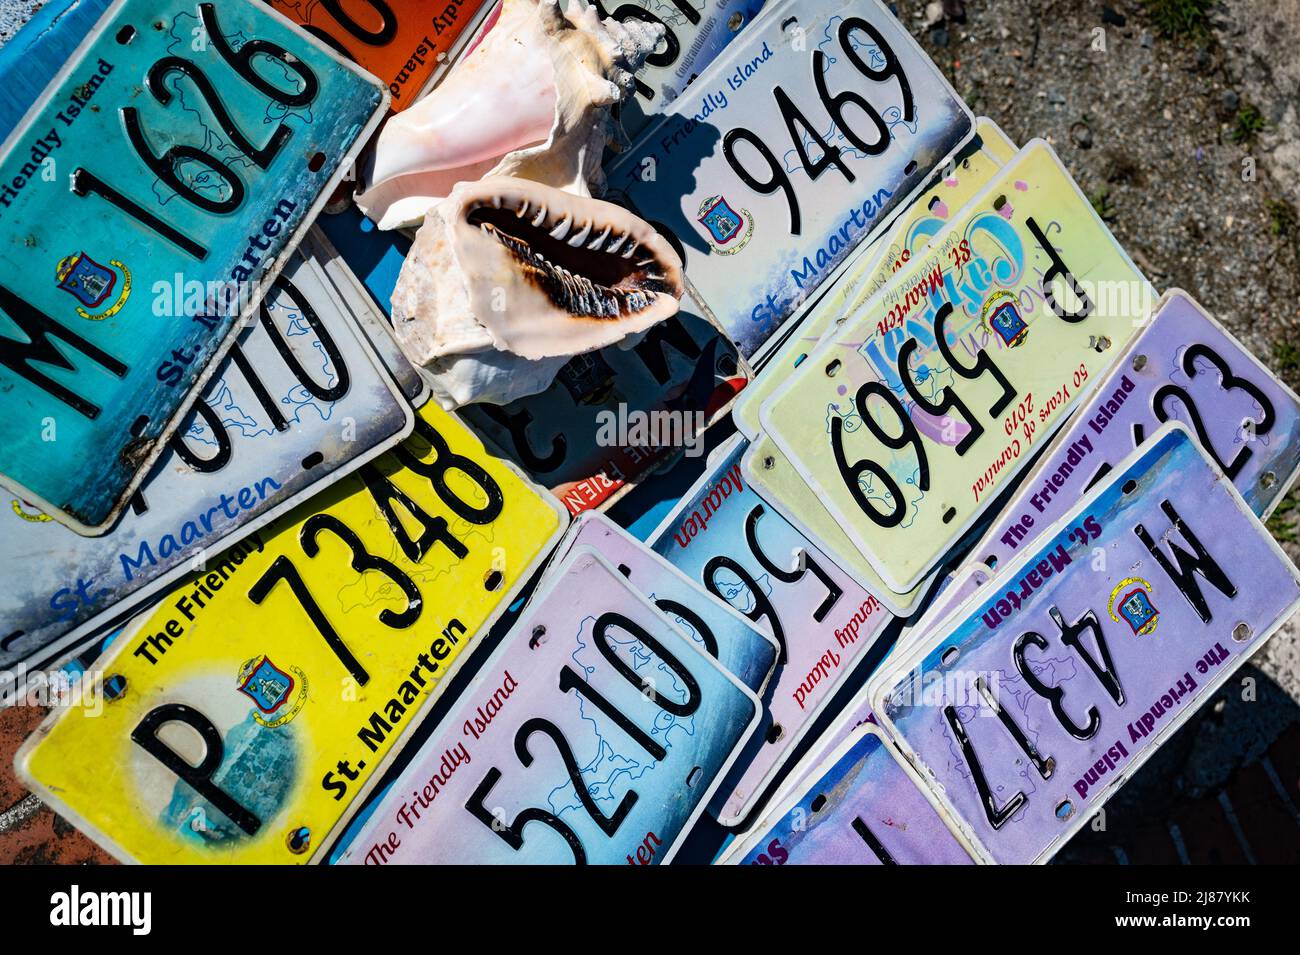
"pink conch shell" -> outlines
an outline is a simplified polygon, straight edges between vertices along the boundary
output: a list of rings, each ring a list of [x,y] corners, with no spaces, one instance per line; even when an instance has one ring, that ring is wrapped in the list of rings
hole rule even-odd
[[[630,18],[625,25],[613,19],[600,20],[594,8],[575,0],[562,12],[556,0],[504,0],[500,18],[479,44],[427,97],[390,120],[378,136],[371,164],[363,176],[365,186],[355,199],[361,209],[384,230],[417,225],[436,202],[448,195],[455,184],[491,175],[519,176],[584,194],[599,180],[602,151],[617,138],[610,108],[634,90],[634,75],[663,36],[663,28]]]
[[[684,288],[681,262],[675,251],[649,224],[617,205],[515,177],[492,177],[455,186],[448,197],[429,211],[403,266],[391,301],[394,330],[406,356],[425,371],[442,405],[452,408],[474,401],[504,403],[545,389],[568,357],[616,344],[675,314]]]

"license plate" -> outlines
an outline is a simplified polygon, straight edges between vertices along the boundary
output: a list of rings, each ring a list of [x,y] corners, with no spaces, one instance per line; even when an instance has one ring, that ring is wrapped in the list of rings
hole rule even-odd
[[[375,809],[340,860],[345,863],[558,864],[660,864],[669,862],[757,721],[759,701],[705,654],[593,550],[578,548],[544,580],[510,633]]]
[[[336,292],[358,324],[383,365],[396,381],[400,389],[413,407],[420,407],[429,398],[429,386],[406,357],[396,339],[389,319],[370,295],[366,287],[330,243],[323,229],[313,227],[305,244],[308,248],[308,254],[314,258],[329,278]]]
[[[552,560],[558,565],[571,550],[586,547],[596,552],[619,571],[638,592],[650,600],[705,652],[753,692],[761,694],[772,676],[780,650],[774,638],[755,627],[752,622],[719,598],[711,596],[674,566],[601,514],[588,511],[576,519]]]
[[[908,616],[923,594],[926,584],[919,584],[903,595],[890,590],[874,567],[858,550],[841,525],[833,519],[801,476],[772,440],[763,433],[757,440],[751,443],[740,463],[744,480],[805,538],[882,602],[895,616]]]
[[[1067,428],[1054,441],[1053,450],[1039,461],[971,555],[994,569],[1030,544],[1039,531],[1059,519],[1077,497],[1127,455],[1165,420],[1182,420],[1238,489],[1254,513],[1263,518],[1284,498],[1300,466],[1300,399],[1182,290],[1171,290],[1162,297],[1153,317]]]
[[[270,0],[270,5],[344,57],[383,80],[389,91],[393,113],[406,109],[453,64],[458,53],[473,36],[478,23],[497,5],[489,0],[444,0],[432,3],[427,0],[320,0],[314,3],[297,0]]]
[[[1046,861],[1300,605],[1300,575],[1241,498],[1180,423],[1171,422],[1088,493],[1027,552],[1001,569],[971,609],[892,667],[874,709],[881,723],[988,861],[1018,864]]]
[[[764,427],[892,591],[906,592],[933,569],[1032,455],[1034,443],[1051,437],[1134,336],[1155,296],[1046,143],[1038,141],[1027,146],[881,293],[869,301],[791,375],[759,411]]]
[[[668,107],[662,120],[643,131],[637,144],[609,170],[609,187],[678,241],[692,290],[748,360],[757,356],[802,300],[810,296],[859,243],[869,239],[973,133],[973,118],[939,71],[887,8],[876,0],[783,0],[772,4]]]
[[[949,173],[905,210],[885,235],[862,253],[809,312],[793,338],[782,347],[738,398],[731,412],[739,430],[751,438],[751,447],[741,464],[748,481],[814,544],[873,592],[896,614],[906,616],[923,593],[923,583],[905,594],[894,594],[848,536],[841,522],[832,516],[774,442],[763,433],[759,417],[760,406],[808,356],[827,332],[885,285],[897,270],[921,252],[946,221],[980,191],[1015,153],[1015,147],[990,120],[977,120],[977,149],[958,157]]]
[[[745,865],[813,864],[818,865],[972,865],[972,856],[948,827],[940,813],[876,727],[869,724],[857,728],[803,784],[728,856],[728,861]]]
[[[183,429],[169,440],[167,451],[133,499],[129,511],[109,534],[93,538],[77,536],[17,498],[5,497],[0,515],[0,575],[11,583],[0,595],[0,662],[4,682],[21,677],[14,667],[49,666],[77,648],[89,635],[125,618],[147,600],[233,542],[397,443],[412,430],[412,414],[369,348],[358,339],[354,318],[310,252],[310,239],[292,257],[259,310],[258,322],[242,333]]]
[[[250,0],[214,4],[171,0],[122,0],[111,7],[77,57],[67,64],[5,144],[0,164],[0,227],[12,240],[0,254],[0,470],[4,484],[80,534],[103,533],[123,508],[165,446],[196,391],[216,370],[215,360],[234,342],[240,318],[250,313],[383,112],[385,91],[291,24]],[[179,295],[186,304],[182,315],[169,314],[165,304]]]
[[[745,753],[735,775],[724,786],[725,801],[717,813],[722,825],[739,825],[753,808],[814,721],[892,617],[877,596],[867,592],[764,503],[745,482],[739,463],[747,445],[739,435],[718,448],[701,478],[649,538],[652,548],[714,595],[726,601],[776,639],[782,651],[778,670],[766,692],[762,740],[755,753]]]
[[[651,328],[640,342],[631,348],[611,347],[574,358],[563,367],[550,389],[501,406],[482,404],[468,406],[459,412],[475,429],[539,483],[551,489],[572,514],[609,506],[655,471],[667,469],[684,453],[703,453],[703,430],[723,414],[747,380],[733,346],[704,320],[684,312]]]
[[[345,824],[348,813],[385,770],[400,739],[424,717],[445,684],[559,537],[566,518],[557,502],[485,452],[476,438],[433,404],[418,413],[415,436],[267,528],[253,533],[161,600],[158,608],[117,639],[99,669],[110,698],[99,706],[70,706],[44,724],[19,754],[21,772],[32,790],[120,858],[144,862],[288,863],[308,861]]]
[[[595,4],[601,16],[611,16],[622,22],[633,19],[664,26],[665,38],[637,73],[634,95],[620,106],[619,115],[626,135],[633,140],[704,70],[761,10],[765,0],[632,0],[630,2]]]
[[[882,671],[878,668],[835,718],[834,723],[823,732],[782,782],[775,803],[783,802],[802,784],[810,772],[818,767],[862,725],[876,722],[871,701],[875,698]],[[991,573],[983,565],[973,564],[962,568],[952,575],[946,588],[937,595],[916,623],[903,628],[889,652],[889,659],[901,659],[923,637],[945,623],[952,614],[981,587],[991,579]]]
[[[860,250],[821,298],[801,316],[793,317],[800,323],[788,340],[773,353],[754,380],[737,399],[732,413],[738,429],[753,441],[761,436],[760,408],[793,370],[803,363],[829,331],[889,283],[897,272],[923,251],[937,232],[991,181],[1018,149],[989,118],[976,119],[976,136],[951,164],[937,173],[938,181],[914,200],[869,247]]]

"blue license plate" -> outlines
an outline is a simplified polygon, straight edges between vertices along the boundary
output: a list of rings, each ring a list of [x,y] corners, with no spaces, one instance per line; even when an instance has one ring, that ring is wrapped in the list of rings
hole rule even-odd
[[[4,144],[0,165],[0,350],[0,476],[21,498],[84,535],[106,532],[156,460],[192,396],[216,369],[215,361],[232,343],[240,318],[250,314],[387,105],[381,86],[259,2],[228,0],[219,5],[191,0],[122,0],[113,5]]]
[[[163,594],[180,577],[273,519],[372,459],[410,433],[413,414],[357,327],[363,316],[352,307],[378,312],[361,289],[349,305],[332,280],[345,278],[337,267],[332,278],[322,265],[323,251],[314,233],[291,258],[263,303],[254,326],[244,330],[210,381],[207,391],[132,499],[130,507],[111,532],[94,538],[80,537],[9,495],[0,498],[0,576],[12,583],[0,596],[0,684],[23,679],[21,668],[47,667],[81,647],[90,636]]]

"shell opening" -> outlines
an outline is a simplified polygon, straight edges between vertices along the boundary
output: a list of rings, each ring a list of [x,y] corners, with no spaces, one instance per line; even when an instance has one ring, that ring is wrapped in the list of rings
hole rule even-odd
[[[532,219],[522,217],[529,206],[527,200],[496,197],[474,204],[466,214],[466,222],[501,244],[520,265],[525,275],[559,308],[575,316],[596,319],[615,319],[638,314],[653,306],[659,295],[675,295],[668,277],[673,268],[652,255],[634,260],[631,253],[641,247],[638,242],[616,231],[614,225],[593,217],[576,223],[571,212],[552,217],[544,205]]]

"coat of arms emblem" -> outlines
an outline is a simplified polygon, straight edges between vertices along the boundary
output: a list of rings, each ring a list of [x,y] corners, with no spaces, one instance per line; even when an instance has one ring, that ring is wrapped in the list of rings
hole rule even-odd
[[[731,207],[724,196],[716,195],[705,199],[697,212],[697,220],[707,231],[709,243],[716,253],[729,255],[740,251],[752,237],[754,225],[752,216],[747,209],[737,210]]]
[[[1030,329],[1018,310],[1015,297],[1006,292],[1001,292],[991,298],[985,305],[983,311],[985,321],[990,329],[998,335],[1007,347],[1015,347],[1022,344]]]
[[[1112,590],[1108,607],[1112,619],[1126,622],[1135,635],[1143,636],[1154,632],[1158,623],[1159,611],[1151,600],[1151,584],[1142,578],[1126,578]]]
[[[296,667],[290,667],[288,671],[279,668],[265,654],[246,661],[240,668],[237,684],[237,689],[252,700],[258,710],[253,713],[253,718],[264,726],[271,727],[282,725],[293,719],[305,704],[307,696],[307,683],[305,675]]]
[[[62,258],[55,269],[58,287],[71,295],[81,303],[75,308],[80,316],[89,320],[98,321],[108,318],[120,311],[131,292],[132,280],[130,272],[124,264],[117,260],[111,260],[108,266],[102,265],[83,251]],[[120,282],[121,287],[118,296],[103,312],[92,311],[107,303]]]

